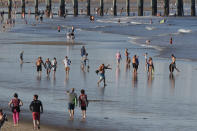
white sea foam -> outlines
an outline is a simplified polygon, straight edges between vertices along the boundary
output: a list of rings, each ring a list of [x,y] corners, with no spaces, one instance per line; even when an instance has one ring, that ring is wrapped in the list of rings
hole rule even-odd
[[[153,27],[146,26],[145,28],[148,30],[155,30],[157,28]]]
[[[193,30],[185,29],[179,29],[178,32],[181,33],[191,33],[192,31]]]

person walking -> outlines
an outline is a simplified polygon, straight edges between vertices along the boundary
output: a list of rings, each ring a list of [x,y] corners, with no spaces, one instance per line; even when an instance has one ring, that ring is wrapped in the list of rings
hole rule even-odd
[[[14,93],[14,98],[12,99],[11,100],[8,105],[9,105],[12,110],[13,116],[13,120],[14,126],[18,126],[19,122],[19,118],[20,108],[21,105],[22,107],[23,103],[18,97],[18,94],[16,93]]]
[[[46,59],[44,66],[45,64],[46,72],[47,76],[49,76],[51,71],[52,66],[50,61],[48,57],[47,60]]]
[[[52,67],[53,71],[53,75],[55,76],[56,71],[57,67],[57,61],[55,57],[54,58],[51,62]]]
[[[68,77],[69,75],[70,67],[69,67],[71,64],[70,58],[69,60],[67,56],[65,56],[65,60],[64,58],[63,63],[65,67],[66,76]]]
[[[77,107],[77,100],[78,102],[77,95],[75,92],[75,89],[73,88],[72,87],[71,91],[68,91],[66,92],[68,96],[68,110],[70,117],[70,119],[74,119],[74,111],[76,105]]]
[[[117,52],[116,54],[116,58],[118,66],[119,66],[120,62],[120,61],[122,58],[120,52]]]
[[[83,88],[81,91],[81,95],[79,97],[79,107],[81,107],[82,113],[82,118],[85,119],[86,119],[86,107],[88,107],[88,103],[87,96],[85,93],[85,91]]]
[[[100,79],[97,83],[99,87],[100,82],[103,81],[104,81],[104,86],[106,86],[105,75],[105,70],[107,69],[111,69],[109,66],[111,65],[104,66],[106,65],[102,64],[98,67],[100,68],[97,70],[96,71],[97,75],[99,72],[100,78]]]
[[[152,74],[154,71],[154,67],[152,57],[149,57],[149,59],[147,63],[148,67],[148,74],[151,75],[152,75]]]
[[[34,130],[39,129],[40,129],[40,113],[43,113],[43,106],[41,101],[39,99],[38,101],[38,96],[36,93],[33,97],[33,101],[31,103],[29,107],[30,111],[32,111],[33,123]]]
[[[42,65],[44,65],[44,62],[42,61],[42,57],[38,57],[37,61],[36,62],[37,69],[38,75],[41,75],[42,69]]]

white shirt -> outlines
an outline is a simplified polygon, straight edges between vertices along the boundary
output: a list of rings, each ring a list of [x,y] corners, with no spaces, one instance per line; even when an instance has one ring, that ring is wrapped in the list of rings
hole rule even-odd
[[[66,68],[67,67],[70,65],[70,60],[68,59],[64,59],[63,62]]]

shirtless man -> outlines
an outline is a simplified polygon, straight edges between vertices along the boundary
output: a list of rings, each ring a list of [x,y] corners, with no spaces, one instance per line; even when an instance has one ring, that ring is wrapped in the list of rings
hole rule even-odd
[[[41,75],[42,69],[42,64],[44,64],[41,57],[38,57],[37,61],[36,62],[37,69],[38,75]]]

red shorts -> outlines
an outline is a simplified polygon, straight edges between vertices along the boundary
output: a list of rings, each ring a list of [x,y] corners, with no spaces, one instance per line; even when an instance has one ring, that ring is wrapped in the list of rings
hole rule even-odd
[[[40,120],[40,113],[38,112],[33,112],[32,114],[33,120]]]

